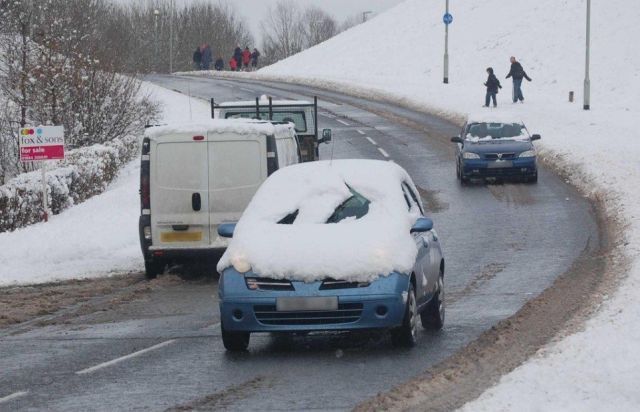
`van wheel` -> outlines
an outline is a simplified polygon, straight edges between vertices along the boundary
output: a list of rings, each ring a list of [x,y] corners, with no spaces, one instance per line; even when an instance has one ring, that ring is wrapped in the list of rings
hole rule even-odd
[[[150,280],[155,279],[158,275],[163,273],[165,268],[165,263],[161,261],[149,261],[145,260],[145,277]]]
[[[237,352],[246,351],[248,347],[250,339],[250,332],[235,332],[227,331],[221,322],[221,328],[223,344],[226,350],[233,352]]]

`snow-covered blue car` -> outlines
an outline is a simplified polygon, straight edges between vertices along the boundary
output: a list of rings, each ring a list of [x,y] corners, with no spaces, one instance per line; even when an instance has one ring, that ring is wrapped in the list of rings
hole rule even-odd
[[[510,118],[486,115],[488,116],[470,117],[462,128],[460,136],[451,137],[452,142],[456,143],[456,173],[461,184],[466,184],[471,179],[497,178],[502,179],[519,179],[533,183],[537,182],[538,174],[536,159],[536,151],[532,142],[540,139],[540,135],[536,134],[530,135],[526,127],[521,121]]]
[[[440,329],[444,322],[444,260],[433,222],[425,216],[421,200],[411,179],[404,169],[393,163],[373,160],[336,160],[305,163],[281,169],[269,177],[258,191],[238,222],[219,225],[218,234],[233,238],[218,265],[221,326],[224,347],[232,351],[246,350],[252,332],[293,332],[374,329],[390,330],[393,343],[411,346],[416,343],[419,317],[424,328]]]

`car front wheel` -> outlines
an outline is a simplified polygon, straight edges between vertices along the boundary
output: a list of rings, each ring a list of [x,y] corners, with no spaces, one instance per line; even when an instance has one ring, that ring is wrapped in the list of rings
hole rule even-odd
[[[418,314],[416,297],[415,292],[415,288],[411,282],[408,292],[404,318],[401,326],[392,330],[391,335],[394,346],[403,346],[412,347],[417,343],[418,327]]]
[[[229,331],[225,329],[224,324],[221,323],[221,329],[223,344],[226,350],[233,352],[237,352],[246,351],[248,347],[250,339],[250,333],[246,332],[235,332]]]
[[[441,273],[438,280],[437,291],[435,295],[428,304],[427,306],[420,315],[422,325],[425,329],[438,330],[443,327],[445,318],[445,297],[444,278],[443,273]]]

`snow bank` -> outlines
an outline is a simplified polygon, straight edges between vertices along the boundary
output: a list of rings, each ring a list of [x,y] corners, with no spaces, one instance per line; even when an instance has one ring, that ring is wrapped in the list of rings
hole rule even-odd
[[[311,281],[329,278],[366,282],[395,271],[406,273],[412,270],[418,252],[410,230],[420,213],[415,207],[409,214],[401,187],[402,182],[411,182],[410,176],[396,163],[372,160],[334,160],[300,164],[281,169],[268,178],[258,191],[240,219],[229,247],[218,264],[219,272],[232,265],[242,273],[251,269],[258,275],[279,279],[283,278]],[[368,213],[359,219],[351,218],[335,223],[325,223],[337,207],[353,195],[347,185],[370,201]],[[297,216],[292,224],[279,224],[280,219],[297,211]]]
[[[0,233],[0,286],[15,284],[28,284],[67,279],[93,277],[144,269],[138,236],[139,198],[139,159],[128,164],[105,192],[51,217],[49,223],[38,223],[12,232]],[[210,107],[206,101],[190,100],[186,96],[146,83],[142,88],[154,98],[164,103],[163,122],[183,122],[192,118],[198,122],[210,118]]]
[[[584,77],[585,1],[526,0],[487,0],[480,2],[455,2],[450,9],[455,19],[450,28],[450,84],[442,84],[443,42],[442,3],[408,0],[397,7],[322,44],[258,72],[240,76],[297,82],[335,89],[360,96],[383,99],[420,110],[426,110],[459,120],[480,109],[485,95],[486,67],[493,67],[499,79],[509,72],[509,56],[516,56],[533,81],[523,83],[525,104],[511,104],[511,81],[502,79],[503,88],[498,96],[498,110],[486,109],[488,113],[510,115],[523,121],[532,133],[540,133],[547,163],[566,167],[573,182],[591,196],[605,197],[608,212],[619,215],[626,228],[620,251],[635,262],[619,290],[587,325],[585,330],[547,348],[539,357],[504,377],[500,385],[469,406],[466,410],[565,410],[638,409],[640,400],[636,386],[640,379],[640,339],[637,326],[640,322],[640,191],[640,140],[637,132],[640,115],[640,56],[636,40],[640,38],[640,8],[635,0],[615,0],[592,3],[591,111],[582,111],[582,85]],[[576,103],[568,103],[569,91],[575,91]]]

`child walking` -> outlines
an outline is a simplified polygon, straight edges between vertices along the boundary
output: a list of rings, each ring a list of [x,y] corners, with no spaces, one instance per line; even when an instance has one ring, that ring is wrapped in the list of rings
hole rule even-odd
[[[488,79],[484,84],[487,89],[486,93],[485,104],[483,107],[489,107],[491,98],[493,102],[493,107],[497,107],[497,101],[496,97],[499,88],[503,88],[497,78],[494,74],[494,70],[490,67],[486,69],[488,75]]]

